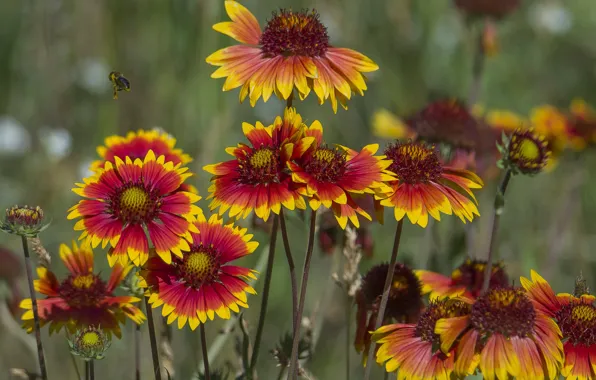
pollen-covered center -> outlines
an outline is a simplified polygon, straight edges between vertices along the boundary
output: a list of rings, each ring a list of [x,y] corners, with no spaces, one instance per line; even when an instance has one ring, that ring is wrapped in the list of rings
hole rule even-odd
[[[102,342],[102,340],[98,333],[95,331],[90,331],[85,333],[84,333],[81,340],[83,344],[86,348],[91,348],[101,346]]]
[[[440,345],[440,338],[438,334],[435,334],[435,329],[436,323],[439,319],[457,317],[466,315],[470,313],[470,306],[464,302],[447,299],[436,301],[432,301],[418,320],[416,327],[415,334],[423,340],[432,343],[437,350]]]
[[[560,311],[556,314],[556,319],[561,330],[564,338],[569,340],[574,345],[581,344],[587,346],[591,346],[596,343],[596,308],[591,304],[579,303],[575,301],[562,307]]]
[[[193,252],[185,254],[181,264],[179,268],[183,278],[191,286],[197,288],[204,284],[217,280],[220,266],[217,253],[214,249],[200,246],[198,249],[193,249]]]
[[[279,152],[269,147],[262,147],[247,154],[245,158],[239,160],[239,165],[240,181],[245,184],[259,185],[279,182],[279,178],[281,171],[279,155]]]
[[[395,268],[390,290],[386,313],[386,315],[391,317],[401,322],[412,322],[416,320],[422,304],[421,297],[421,286],[419,281],[416,276],[410,268],[403,264],[397,263]],[[368,307],[376,311],[380,305],[385,279],[390,266],[387,264],[382,264],[374,267],[364,276],[361,289],[365,301]]]
[[[465,262],[453,271],[451,277],[454,285],[463,286],[475,297],[476,297],[480,294],[484,281],[484,273],[486,266],[486,261],[467,259]],[[489,286],[493,288],[507,287],[509,284],[509,280],[502,265],[498,264],[493,264],[493,268]]]
[[[508,159],[524,173],[534,173],[539,171],[546,165],[550,153],[548,152],[547,143],[542,137],[528,130],[516,130],[511,137],[509,148],[509,155]]]
[[[530,300],[522,289],[514,288],[499,288],[490,290],[484,295],[480,296],[472,306],[471,317],[471,322],[474,328],[484,334],[493,334],[498,333],[508,337],[515,337],[513,336],[525,337],[531,334],[533,330],[536,315],[535,310]]]
[[[153,219],[158,208],[159,204],[155,198],[142,186],[130,186],[120,190],[115,197],[112,203],[113,209],[115,216],[119,217],[122,221],[130,223],[142,223]]]
[[[388,169],[397,175],[399,181],[410,184],[425,183],[437,181],[441,177],[443,170],[436,152],[432,148],[420,143],[412,143],[397,143],[391,144],[386,148],[384,153],[388,159],[392,160],[392,163]]]
[[[260,41],[261,49],[265,56],[301,56],[316,57],[323,56],[326,52],[329,46],[329,39],[326,28],[319,19],[319,15],[315,10],[298,12],[282,9],[278,13],[274,12],[272,17],[268,22],[261,36]]]
[[[97,276],[93,274],[81,275],[73,275],[71,274],[60,284],[58,292],[63,299],[72,307],[77,307],[96,306],[101,300],[107,296],[106,283]]]
[[[310,158],[304,168],[306,172],[313,176],[317,181],[335,183],[345,174],[347,159],[345,150],[338,148],[333,149],[324,147],[316,150],[312,153]]]

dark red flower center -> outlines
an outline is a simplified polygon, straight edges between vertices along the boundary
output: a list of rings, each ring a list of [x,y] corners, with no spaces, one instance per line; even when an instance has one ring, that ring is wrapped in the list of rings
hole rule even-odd
[[[508,160],[519,169],[522,173],[526,173],[530,174],[537,173],[545,167],[549,158],[550,154],[547,147],[548,143],[543,137],[530,130],[516,130],[511,137],[509,145],[509,151]]]
[[[398,321],[403,322],[410,322],[415,321],[418,316],[422,306],[421,287],[420,283],[416,276],[410,268],[403,264],[397,263],[393,275],[386,312],[386,316],[394,318]],[[370,269],[368,273],[364,276],[362,283],[361,290],[368,308],[374,311],[378,310],[382,296],[386,276],[389,269],[389,264],[380,264]]]
[[[70,306],[75,307],[97,306],[101,300],[107,296],[106,283],[95,274],[79,275],[74,275],[70,274],[60,285],[58,291],[60,295]]]
[[[326,147],[322,147],[315,150],[310,156],[304,168],[306,172],[313,176],[317,181],[333,183],[337,182],[345,173],[347,160],[346,153],[343,149],[337,148],[331,149]]]
[[[112,211],[115,216],[124,222],[137,224],[146,223],[154,219],[159,209],[160,203],[158,197],[150,192],[142,185],[129,185],[117,190],[111,200]]]
[[[440,179],[443,171],[442,165],[441,165],[437,154],[433,148],[421,143],[407,142],[409,143],[398,143],[391,144],[386,148],[384,153],[388,159],[392,160],[389,170],[396,174],[400,181],[410,184],[427,183],[431,181],[435,182]]]
[[[564,338],[568,339],[573,345],[581,344],[588,347],[596,344],[596,308],[591,304],[587,304],[575,302],[571,303],[562,307],[560,311],[556,315],[556,319],[561,330]]]
[[[497,333],[509,337],[517,336],[523,337],[529,336],[533,331],[536,314],[533,305],[523,289],[516,288],[499,288],[490,290],[485,294],[480,296],[472,306],[471,317],[472,326],[482,334],[491,335]]]
[[[219,255],[217,251],[212,247],[205,247],[201,245],[200,246],[194,247],[190,253],[186,253],[179,266],[180,274],[184,279],[188,285],[197,288],[206,283],[210,283],[218,279],[220,264],[218,259]]]
[[[239,170],[242,183],[255,185],[273,183],[278,183],[281,170],[280,163],[279,152],[269,147],[261,147],[247,154],[244,159],[239,159]]]
[[[453,271],[451,277],[454,285],[459,286],[464,286],[474,297],[478,297],[481,291],[483,285],[484,273],[486,266],[486,261],[467,259],[463,264]],[[502,265],[498,264],[493,264],[493,268],[491,278],[489,284],[490,288],[496,288],[507,287],[509,284],[509,280]]]
[[[9,209],[6,209],[6,221],[11,224],[19,226],[28,227],[35,227],[42,223],[44,218],[44,214],[42,209],[38,206],[34,207],[26,206],[14,206]]]
[[[431,302],[425,311],[420,317],[416,326],[415,334],[423,340],[432,343],[434,348],[438,349],[440,345],[440,336],[435,333],[435,329],[436,323],[439,319],[457,317],[466,315],[470,313],[470,306],[464,302],[447,299],[436,301],[431,301]]]
[[[326,52],[329,46],[329,39],[325,26],[320,22],[318,13],[314,10],[310,11],[294,12],[290,10],[281,9],[279,13],[274,12],[272,17],[268,22],[261,36],[260,41],[261,48],[265,56],[303,56],[314,57],[323,56]]]

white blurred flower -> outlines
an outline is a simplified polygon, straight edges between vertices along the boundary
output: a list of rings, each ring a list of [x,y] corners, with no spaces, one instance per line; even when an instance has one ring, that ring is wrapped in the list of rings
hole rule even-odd
[[[15,155],[23,154],[31,147],[31,137],[29,133],[17,120],[10,116],[0,116],[0,154]]]
[[[542,29],[552,34],[562,34],[568,31],[573,26],[573,18],[569,10],[559,3],[551,2],[547,3],[542,3],[534,5],[529,12],[530,21],[535,28]]]
[[[110,71],[105,63],[97,59],[86,59],[81,62],[79,68],[79,76],[81,85],[88,91],[95,94],[102,94],[109,90],[110,86],[110,82],[108,78]]]
[[[72,145],[72,137],[68,131],[68,130],[61,128],[54,128],[44,127],[39,132],[39,137],[44,148],[50,157],[55,160],[59,160],[65,157],[70,153]]]

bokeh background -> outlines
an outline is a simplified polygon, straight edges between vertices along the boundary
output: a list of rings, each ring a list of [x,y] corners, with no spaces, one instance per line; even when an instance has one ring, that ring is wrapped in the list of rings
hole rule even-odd
[[[196,176],[190,180],[206,196],[209,177],[201,167],[225,159],[224,148],[242,140],[241,123],[259,120],[267,124],[283,112],[283,103],[273,98],[267,103],[239,104],[237,91],[221,92],[223,81],[209,78],[213,69],[204,60],[213,51],[235,42],[211,29],[213,24],[227,19],[221,0],[10,0],[0,3],[0,207],[18,204],[41,205],[53,223],[40,237],[53,256],[53,270],[65,273],[57,254],[58,244],[78,238],[65,211],[79,199],[69,190],[88,173],[88,166],[104,137],[142,128],[160,127],[178,138],[178,145],[195,159],[190,165]],[[350,109],[334,115],[329,104],[319,106],[313,96],[295,105],[306,121],[321,120],[327,140],[358,148],[370,142],[386,143],[371,133],[371,116],[381,107],[403,116],[421,108],[435,93],[465,98],[471,83],[472,57],[475,40],[463,17],[448,0],[377,0],[373,2],[348,0],[243,0],[264,26],[272,11],[280,7],[317,8],[334,44],[359,50],[377,62],[381,69],[369,76],[369,88],[364,97],[355,96],[349,103]],[[478,102],[489,108],[502,108],[525,114],[533,107],[547,103],[566,109],[573,97],[581,97],[596,105],[596,3],[584,0],[524,0],[521,9],[497,25],[499,53],[487,60]],[[596,166],[596,155],[588,150],[563,159],[553,171],[530,178],[515,178],[509,187],[498,252],[513,280],[535,268],[550,280],[557,291],[570,291],[580,270],[592,286],[595,261],[592,247],[596,245],[596,179],[589,174]],[[338,253],[325,255],[316,247],[305,314],[314,317],[315,353],[306,366],[318,380],[344,377],[345,328],[349,316],[354,332],[354,312],[346,316],[340,290],[329,277],[341,267]],[[444,217],[431,233],[406,223],[399,258],[414,266],[448,273],[463,261],[467,251],[479,258],[485,257],[488,228],[496,184],[492,179],[479,194],[481,217],[472,224],[473,245],[466,250],[463,225],[453,217]],[[279,369],[268,351],[291,326],[291,301],[287,267],[280,243],[275,264],[267,324],[258,368],[261,379],[274,379]],[[10,367],[36,369],[34,338],[25,335],[3,302],[0,308],[0,378],[5,379]],[[128,379],[133,377],[133,327],[129,324],[121,341],[115,341],[105,360],[96,364],[98,378]],[[172,334],[176,379],[191,379],[200,362],[199,335],[187,329]],[[50,379],[76,379],[64,336],[43,333]],[[222,320],[207,324],[208,342],[225,341],[212,366],[239,365],[235,350],[238,325],[222,340]],[[388,216],[386,226],[373,226],[374,255],[362,261],[361,272],[389,258],[395,224]],[[297,264],[301,269],[307,228],[304,221],[295,216],[289,221],[290,239]],[[125,74],[132,84],[132,91],[113,101],[107,74],[114,69]],[[252,296],[245,317],[254,338],[261,297]],[[148,337],[143,327],[143,379],[152,379]],[[15,251],[20,263],[20,241],[14,236],[0,235],[0,244]],[[359,378],[362,372],[356,352],[352,352],[352,378]],[[19,267],[4,257],[0,263],[7,273],[18,273]],[[242,264],[257,266],[263,255],[260,248]],[[96,266],[107,273],[107,263],[100,249],[96,251]],[[267,246],[267,233],[254,230],[262,248]],[[26,283],[22,275],[17,282],[20,292],[26,294]],[[5,283],[0,288],[5,299],[11,292]],[[254,286],[261,292],[261,280]]]

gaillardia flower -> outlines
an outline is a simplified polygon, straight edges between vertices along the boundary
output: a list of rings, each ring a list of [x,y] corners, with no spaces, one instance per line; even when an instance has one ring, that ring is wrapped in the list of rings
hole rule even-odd
[[[393,207],[396,220],[401,220],[407,215],[411,223],[426,227],[429,213],[435,220],[440,220],[440,212],[450,215],[455,214],[464,222],[473,220],[474,215],[478,215],[477,202],[471,190],[481,188],[484,184],[479,177],[470,171],[457,169],[441,164],[434,146],[430,146],[423,143],[411,142],[396,142],[388,146],[384,152],[387,158],[391,160],[391,164],[388,169],[397,176],[397,181],[391,183],[392,189],[380,203],[385,206]]]
[[[406,121],[408,125],[417,135],[417,139],[425,141],[429,143],[443,144],[454,149],[458,148],[472,150],[476,147],[477,142],[479,138],[479,123],[470,112],[464,103],[456,99],[446,99],[434,102],[428,105]]]
[[[0,221],[0,231],[1,231],[26,237],[37,237],[38,234],[49,226],[49,223],[44,223],[44,215],[43,211],[39,206],[31,207],[26,205],[22,206],[16,205],[6,210],[4,221]]]
[[[561,367],[563,358],[562,352],[561,333],[555,322],[534,305],[522,288],[503,287],[489,290],[474,301],[464,298],[462,300],[471,304],[470,315],[444,318],[437,321],[435,332],[440,336],[441,350],[448,354],[457,341],[454,371],[455,376],[465,376],[479,368],[484,378],[490,380],[496,379],[503,380],[513,377],[526,380],[537,379],[554,379]]]
[[[566,379],[592,379],[596,377],[596,308],[594,304],[595,296],[587,294],[575,295],[564,293],[556,295],[547,281],[534,271],[531,271],[531,280],[521,277],[521,285],[526,289],[536,308],[555,320],[562,332],[565,361],[561,373]]]
[[[306,208],[306,203],[298,191],[298,187],[293,183],[287,169],[287,162],[295,155],[300,156],[312,143],[315,138],[304,136],[302,118],[294,108],[285,108],[284,118],[278,117],[272,125],[265,127],[258,121],[255,126],[243,122],[243,131],[251,145],[242,144],[225,150],[235,158],[226,162],[205,166],[204,170],[214,175],[208,199],[213,199],[209,206],[212,211],[218,208],[221,216],[229,209],[229,216],[245,218],[254,210],[258,217],[267,220],[272,212],[278,215],[282,206],[290,210]],[[321,125],[316,120],[312,126]]]
[[[416,136],[416,132],[411,129],[407,124],[398,117],[386,109],[379,109],[373,114],[372,123],[373,135],[382,138],[391,140],[402,139],[414,139]]]
[[[340,226],[345,228],[349,219],[356,227],[360,227],[358,213],[371,221],[371,216],[361,207],[354,200],[350,194],[375,194],[379,192],[386,192],[390,190],[384,182],[396,180],[386,169],[392,163],[383,156],[374,156],[378,149],[378,144],[367,145],[359,152],[343,146],[330,147],[323,143],[323,130],[320,123],[314,123],[305,132],[306,136],[314,136],[314,143],[288,164],[292,174],[292,181],[300,186],[300,192],[309,198],[309,204],[313,210],[317,210],[321,205],[332,210]]]
[[[538,134],[532,129],[518,129],[509,137],[504,134],[502,145],[497,146],[502,154],[502,159],[498,162],[499,167],[510,170],[515,174],[520,174],[533,175],[539,173],[548,164],[551,154],[544,136]]]
[[[291,10],[281,10],[273,15],[262,31],[256,19],[250,11],[236,1],[225,1],[225,8],[232,21],[216,23],[214,29],[233,38],[243,44],[224,48],[207,57],[207,63],[220,67],[210,76],[214,78],[227,78],[222,89],[226,91],[242,86],[239,97],[241,102],[248,96],[253,107],[261,96],[266,102],[274,92],[279,98],[286,100],[292,97],[295,88],[302,100],[314,89],[321,105],[329,98],[335,113],[337,109],[337,101],[347,110],[347,101],[354,91],[362,96],[367,87],[363,73],[377,70],[378,66],[367,57],[351,49],[331,47],[325,26],[321,22],[316,11],[295,12]]]
[[[135,265],[141,265],[147,260],[149,252],[149,243],[145,228],[156,251],[166,262],[171,262],[171,252],[182,258],[181,250],[189,250],[188,241],[192,241],[189,231],[197,232],[192,223],[195,215],[202,214],[202,209],[192,204],[201,198],[197,195],[189,192],[179,191],[180,185],[192,174],[186,173],[188,169],[166,161],[164,156],[156,157],[151,149],[142,162],[140,158],[132,161],[128,156],[125,161],[115,156],[115,164],[109,162],[92,177],[77,185],[73,192],[89,199],[81,201],[70,209],[68,219],[83,218],[75,224],[74,230],[83,230],[80,239],[86,239],[94,248],[101,243],[103,248],[110,242],[111,248],[108,258],[111,267],[118,259],[124,263],[130,258]]]
[[[366,366],[367,356],[371,341],[370,332],[374,329],[381,301],[385,281],[389,268],[389,264],[380,264],[370,269],[364,277],[355,297],[357,308],[356,320],[357,326],[356,336],[354,345],[357,351],[365,354],[363,361]],[[395,268],[386,309],[384,316],[383,325],[388,324],[392,320],[401,323],[415,323],[424,307],[422,300],[420,283],[411,269],[403,264],[397,263]]]
[[[443,353],[440,349],[440,337],[435,332],[436,323],[439,319],[466,316],[470,311],[470,306],[465,302],[447,299],[432,301],[416,323],[403,324],[399,323],[382,326],[372,334],[372,338],[380,347],[376,355],[376,361],[380,364],[385,363],[385,368],[387,372],[399,371],[399,379],[410,380],[418,379],[433,380],[450,380],[454,369],[454,360],[457,346],[452,347],[448,353]]]
[[[578,98],[573,100],[570,109],[570,114],[568,118],[567,131],[569,138],[570,145],[577,150],[581,150],[588,146],[596,144],[596,111],[583,100]]]
[[[105,334],[100,327],[92,326],[88,326],[76,332],[73,340],[68,341],[71,353],[76,356],[80,356],[84,360],[99,360],[103,359],[105,353],[111,344],[111,340],[109,336]]]
[[[93,162],[91,166],[94,171],[99,168],[103,168],[106,161],[116,165],[115,157],[119,157],[123,162],[127,156],[133,161],[137,159],[143,160],[151,149],[157,157],[164,156],[166,162],[171,162],[175,165],[180,164],[185,165],[192,161],[191,157],[180,149],[175,149],[176,139],[164,132],[159,130],[151,130],[147,131],[141,129],[136,132],[132,131],[125,136],[113,135],[105,139],[105,145],[97,147],[97,152],[101,159]]]
[[[35,280],[35,289],[40,293],[46,295],[46,299],[38,299],[37,303],[41,325],[50,324],[50,333],[59,331],[64,327],[72,334],[77,330],[91,326],[100,326],[107,333],[121,337],[120,323],[124,323],[124,318],[127,317],[139,324],[145,320],[145,316],[133,303],[140,301],[139,298],[127,296],[115,296],[113,292],[133,267],[115,263],[107,283],[92,271],[94,258],[91,247],[84,242],[79,248],[74,241],[72,250],[65,244],[60,245],[60,256],[69,273],[67,277],[59,282],[56,275],[43,266],[36,269],[40,280]],[[28,332],[33,331],[34,318],[31,299],[26,299],[21,302],[21,308],[27,310],[23,315],[24,326]]]
[[[245,229],[226,224],[216,215],[212,215],[208,221],[201,215],[194,224],[198,232],[192,234],[192,242],[182,258],[175,257],[170,265],[157,256],[152,256],[142,271],[142,286],[146,288],[149,301],[153,308],[162,306],[162,315],[167,318],[168,325],[178,319],[178,328],[182,329],[187,322],[193,331],[198,325],[214,318],[215,314],[224,319],[230,319],[230,311],[239,312],[239,307],[248,307],[246,293],[256,294],[255,290],[247,283],[248,278],[256,279],[254,270],[226,264],[252,253],[259,244],[251,240],[253,235],[247,234]]]
[[[415,273],[418,277],[422,285],[422,294],[430,293],[430,299],[439,298],[462,296],[474,299],[480,295],[483,284],[486,261],[480,260],[473,260],[469,258],[466,261],[452,272],[451,276],[447,276],[437,273],[425,270],[415,270]],[[502,263],[493,264],[492,273],[488,288],[505,287],[509,285],[509,280]]]

